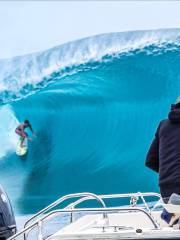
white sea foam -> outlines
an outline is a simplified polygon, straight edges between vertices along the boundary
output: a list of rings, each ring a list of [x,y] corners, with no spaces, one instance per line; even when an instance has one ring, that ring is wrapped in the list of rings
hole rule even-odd
[[[15,149],[17,142],[18,138],[16,134],[15,133],[15,129],[18,124],[18,121],[14,114],[13,110],[12,109],[9,105],[7,105],[0,108],[0,117],[1,121],[0,128],[1,135],[0,154],[0,159],[5,156],[8,152],[13,151],[15,151]]]
[[[173,43],[179,46],[180,40],[180,29],[166,29],[162,30],[138,31],[132,32],[112,33],[99,35],[75,41],[67,43],[43,52],[12,58],[13,59],[0,60],[0,92],[5,91],[10,91],[16,94],[23,87],[28,84],[33,86],[42,81],[43,78],[60,69],[64,69],[66,67],[70,67],[74,65],[84,64],[90,61],[100,61],[103,56],[114,54],[126,53],[133,50],[142,48],[154,44],[160,47],[164,44]]]

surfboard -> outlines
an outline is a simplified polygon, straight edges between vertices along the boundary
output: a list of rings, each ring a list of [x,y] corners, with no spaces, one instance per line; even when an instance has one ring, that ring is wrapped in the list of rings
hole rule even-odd
[[[27,139],[24,140],[23,146],[21,146],[21,138],[20,138],[17,144],[16,150],[16,154],[19,156],[22,156],[26,154],[28,150],[28,146]]]

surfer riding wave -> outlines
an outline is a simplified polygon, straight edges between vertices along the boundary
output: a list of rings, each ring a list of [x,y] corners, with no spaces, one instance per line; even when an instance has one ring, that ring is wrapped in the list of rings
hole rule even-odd
[[[26,120],[18,126],[15,131],[17,135],[18,134],[21,138],[20,137],[21,141],[21,147],[23,147],[23,144],[26,137],[28,139],[26,140],[32,141],[32,137],[31,139],[26,132],[24,130],[27,128],[29,128],[34,136],[35,136],[35,134],[29,121],[30,120]]]

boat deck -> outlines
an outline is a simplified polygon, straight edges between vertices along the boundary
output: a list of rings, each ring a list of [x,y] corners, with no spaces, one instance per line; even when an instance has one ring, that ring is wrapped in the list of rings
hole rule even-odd
[[[88,193],[79,193],[67,195],[62,197],[39,212],[29,219],[25,224],[24,229],[9,239],[9,240],[13,240],[20,236],[24,236],[24,240],[28,239],[30,232],[35,229],[37,230],[37,236],[38,240],[72,240],[83,239],[83,240],[104,239],[180,239],[180,234],[179,223],[172,227],[169,226],[165,221],[161,219],[162,207],[164,207],[171,212],[176,214],[179,218],[180,206],[169,204],[164,204],[159,194],[155,193],[142,193],[137,193],[121,194],[99,195]],[[60,222],[64,213],[69,217],[69,223],[54,233],[47,237],[43,235],[43,227],[52,219],[58,216]],[[120,200],[125,199],[129,199],[129,205],[121,206],[123,205],[112,206],[108,207],[106,202],[113,199]],[[97,207],[78,208],[79,205],[85,202],[94,200],[101,206]],[[63,208],[53,209],[56,207],[65,202],[67,200],[72,200],[72,202]],[[155,198],[157,200],[151,208],[148,201],[145,200],[148,198]],[[77,213],[79,216],[77,219]]]

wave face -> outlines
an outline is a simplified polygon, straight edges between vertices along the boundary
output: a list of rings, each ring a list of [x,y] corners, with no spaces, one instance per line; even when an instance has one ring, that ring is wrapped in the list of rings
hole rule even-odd
[[[0,61],[0,91],[1,101],[0,114],[2,121],[0,128],[2,136],[0,150],[0,168],[1,182],[13,200],[16,211],[23,213],[31,213],[43,207],[61,195],[75,192],[88,191],[98,193],[111,193],[143,191],[158,191],[156,175],[144,167],[145,156],[159,120],[166,117],[169,106],[180,93],[180,29],[148,31],[106,34],[68,43],[44,52]],[[29,146],[29,153],[23,158],[16,157],[15,150],[17,139],[14,130],[18,123],[26,119],[30,120],[38,136]]]

